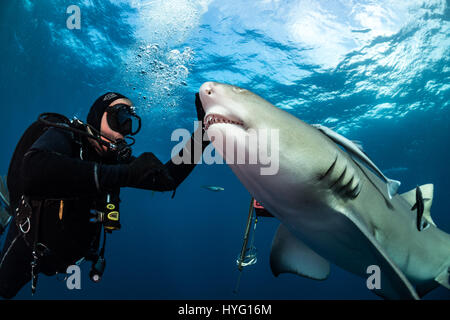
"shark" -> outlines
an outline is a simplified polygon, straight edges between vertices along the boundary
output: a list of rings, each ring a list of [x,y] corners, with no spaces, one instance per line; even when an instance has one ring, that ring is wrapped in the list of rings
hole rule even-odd
[[[218,186],[213,186],[203,185],[202,188],[203,188],[210,191],[215,192],[220,192],[226,190],[222,187]]]
[[[272,273],[277,276],[285,272],[316,280],[325,280],[329,276],[332,264],[361,277],[364,285],[368,276],[367,271],[370,266],[378,266],[380,271],[380,286],[371,290],[384,299],[419,299],[440,285],[450,289],[450,235],[437,227],[432,220],[430,213],[434,188],[431,183],[419,186],[424,198],[423,217],[429,221],[427,228],[419,231],[416,226],[417,214],[410,208],[416,204],[416,188],[403,194],[389,193],[386,183],[362,157],[354,157],[339,145],[339,139],[329,135],[272,104],[249,90],[232,85],[215,82],[206,82],[199,88],[199,96],[205,113],[204,122],[207,135],[216,150],[223,158],[227,158],[239,148],[244,148],[247,158],[257,151],[246,144],[250,130],[278,130],[277,148],[270,141],[267,148],[278,151],[278,171],[270,175],[261,174],[261,167],[268,165],[260,161],[253,163],[227,163],[236,176],[253,197],[259,201],[280,223],[272,242],[270,261]],[[217,137],[221,137],[228,142],[233,141],[234,148],[225,148]]]

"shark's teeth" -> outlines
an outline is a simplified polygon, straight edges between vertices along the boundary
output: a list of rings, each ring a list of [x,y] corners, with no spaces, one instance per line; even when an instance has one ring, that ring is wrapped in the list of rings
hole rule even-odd
[[[231,120],[221,115],[215,114],[211,114],[207,115],[204,121],[205,126],[205,130],[208,130],[209,126],[213,124],[220,123],[225,123],[238,125],[243,126],[243,123],[244,122]]]

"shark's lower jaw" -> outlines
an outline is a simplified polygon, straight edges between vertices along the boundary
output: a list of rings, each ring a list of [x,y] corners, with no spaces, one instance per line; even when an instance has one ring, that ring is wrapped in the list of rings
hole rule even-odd
[[[244,123],[242,121],[236,120],[232,120],[227,118],[227,117],[217,114],[208,114],[205,118],[204,122],[205,124],[205,130],[209,130],[208,129],[211,125],[219,123],[232,124],[237,125],[243,127]]]

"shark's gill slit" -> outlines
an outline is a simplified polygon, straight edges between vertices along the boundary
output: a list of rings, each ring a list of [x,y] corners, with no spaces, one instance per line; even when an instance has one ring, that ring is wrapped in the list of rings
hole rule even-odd
[[[348,183],[341,187],[338,192],[340,194],[346,190],[347,188],[347,191],[349,187],[350,189],[352,182],[353,184],[354,178],[354,176],[352,176]]]
[[[337,183],[341,182],[344,178],[347,170],[347,166],[346,165],[342,173],[339,177],[330,187],[331,190],[335,185],[337,185]]]
[[[334,161],[327,171],[318,179],[321,180],[322,180],[330,174],[333,170],[337,162],[338,157],[336,154],[336,157]]]
[[[348,196],[354,199],[355,198],[358,196],[361,189],[360,188],[360,183],[358,183],[354,188],[347,193]]]

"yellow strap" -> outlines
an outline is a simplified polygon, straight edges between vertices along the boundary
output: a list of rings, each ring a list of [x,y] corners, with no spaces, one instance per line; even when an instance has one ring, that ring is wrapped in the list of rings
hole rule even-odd
[[[60,201],[59,216],[59,220],[62,220],[64,207],[64,201],[62,200]]]

